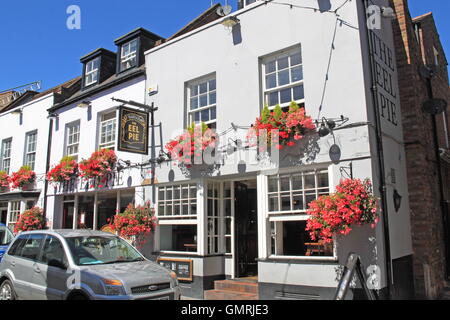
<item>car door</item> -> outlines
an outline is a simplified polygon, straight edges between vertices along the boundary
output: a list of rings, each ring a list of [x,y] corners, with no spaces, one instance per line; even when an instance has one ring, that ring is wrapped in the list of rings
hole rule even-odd
[[[32,300],[62,300],[67,288],[67,281],[70,275],[67,272],[67,260],[63,245],[57,237],[48,234],[42,247],[41,253],[34,265],[33,272],[32,285],[34,289],[32,291]]]
[[[33,273],[33,267],[38,256],[44,237],[42,234],[30,234],[23,237],[24,238],[19,237],[20,242],[21,241],[12,253],[14,253],[9,260],[10,268],[14,275],[14,283],[13,283],[16,293],[21,300],[32,300],[32,288],[31,284]]]

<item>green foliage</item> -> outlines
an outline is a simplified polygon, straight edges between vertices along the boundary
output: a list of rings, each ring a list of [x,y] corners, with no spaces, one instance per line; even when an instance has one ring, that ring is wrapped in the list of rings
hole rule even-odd
[[[282,119],[283,114],[282,107],[281,109],[280,105],[276,105],[275,109],[274,110],[274,117],[276,121],[280,121],[281,117]]]
[[[297,103],[293,101],[293,103],[292,101],[289,107],[289,113],[292,113],[290,114],[294,113],[300,109],[300,108]]]
[[[261,116],[261,122],[263,123],[267,123],[270,117],[270,111],[267,105],[265,105],[262,111]]]
[[[67,163],[75,160],[74,159],[72,156],[66,156],[62,158],[60,162],[61,163]]]

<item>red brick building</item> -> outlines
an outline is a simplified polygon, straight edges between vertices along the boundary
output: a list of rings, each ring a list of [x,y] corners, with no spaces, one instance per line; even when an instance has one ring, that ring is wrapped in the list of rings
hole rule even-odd
[[[446,55],[443,49],[432,13],[427,14],[411,19],[407,0],[391,0],[398,18],[394,21],[394,29],[398,70],[407,165],[410,200],[412,236],[413,243],[414,283],[416,298],[437,299],[443,294],[450,274],[450,236],[449,212],[450,194],[449,129],[449,110],[433,115],[429,109],[423,107],[425,102],[433,98],[449,101],[450,96]]]

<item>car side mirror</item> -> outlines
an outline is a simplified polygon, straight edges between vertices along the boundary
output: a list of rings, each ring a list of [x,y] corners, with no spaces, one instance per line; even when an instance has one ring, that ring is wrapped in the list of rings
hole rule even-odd
[[[55,267],[63,270],[67,270],[67,265],[61,261],[59,260],[53,259],[48,262],[48,266]]]

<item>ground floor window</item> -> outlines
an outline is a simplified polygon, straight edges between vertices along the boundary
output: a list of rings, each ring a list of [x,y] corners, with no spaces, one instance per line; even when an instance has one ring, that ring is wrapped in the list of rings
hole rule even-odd
[[[271,254],[278,256],[305,256],[309,257],[320,256],[327,256],[331,257],[334,255],[333,248],[333,244],[326,244],[311,240],[309,233],[306,229],[306,221],[281,221],[279,222],[271,222],[272,241],[271,242]]]
[[[19,216],[21,212],[21,201],[11,201],[10,204],[8,218],[7,224],[9,228],[14,229],[14,227],[18,220]]]
[[[112,218],[119,212],[124,212],[126,208],[129,204],[135,204],[135,189],[129,189],[127,190],[122,190],[103,192],[91,193],[67,196],[63,198],[63,208],[62,227],[66,229],[70,229],[74,228],[78,229],[102,230],[102,228],[107,226]],[[77,221],[75,228],[73,222],[75,220]]]
[[[330,186],[329,170],[320,169],[286,174],[280,174],[267,177],[267,189],[266,197],[268,212],[269,229],[268,236],[270,236],[270,255],[274,256],[305,257],[334,257],[334,245],[312,240],[309,233],[306,229],[308,216],[306,213],[309,203],[321,196],[329,194]]]
[[[189,252],[197,252],[197,225],[160,225],[160,243],[161,251]]]

